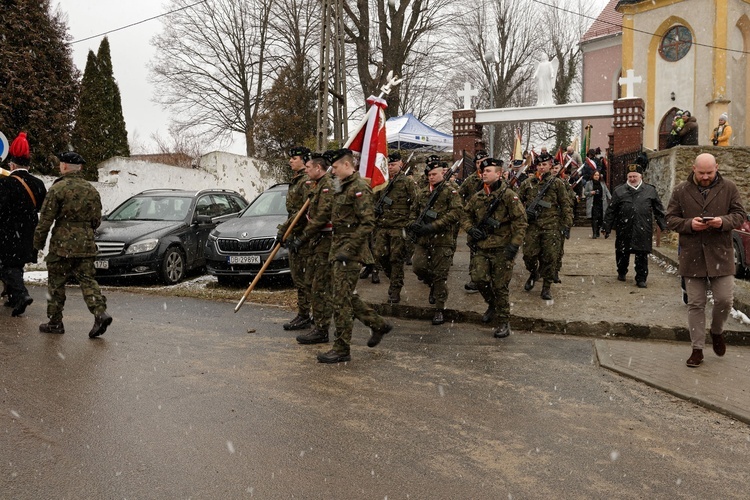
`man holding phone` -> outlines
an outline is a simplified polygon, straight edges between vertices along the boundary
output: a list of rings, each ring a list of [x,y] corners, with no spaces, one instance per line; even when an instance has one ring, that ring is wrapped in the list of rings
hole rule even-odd
[[[734,271],[734,258],[732,236],[732,229],[739,226],[747,217],[737,188],[734,183],[719,175],[717,161],[713,155],[704,153],[697,156],[688,179],[674,189],[667,211],[667,223],[669,228],[679,233],[679,273],[684,278],[688,301],[688,325],[691,337],[692,353],[686,363],[688,367],[698,367],[703,361],[703,351],[706,336],[705,311],[708,289],[712,289],[714,301],[710,331],[713,350],[717,356],[724,356],[726,349],[723,328],[733,305]]]

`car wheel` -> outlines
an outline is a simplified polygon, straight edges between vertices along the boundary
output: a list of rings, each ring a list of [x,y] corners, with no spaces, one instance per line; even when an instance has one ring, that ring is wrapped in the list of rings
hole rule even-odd
[[[734,254],[735,276],[737,278],[743,278],[745,274],[744,260],[742,250],[740,246],[736,240],[733,241]]]
[[[173,247],[168,248],[164,256],[161,271],[161,278],[164,283],[168,285],[173,285],[179,282],[184,277],[186,268],[185,262],[185,258],[179,248]]]

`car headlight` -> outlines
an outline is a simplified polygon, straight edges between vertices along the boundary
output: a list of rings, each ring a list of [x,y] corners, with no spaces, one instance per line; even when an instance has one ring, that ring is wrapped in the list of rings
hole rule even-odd
[[[133,254],[146,252],[151,251],[157,247],[159,240],[157,239],[148,239],[146,240],[142,240],[132,244],[127,248],[126,254]]]

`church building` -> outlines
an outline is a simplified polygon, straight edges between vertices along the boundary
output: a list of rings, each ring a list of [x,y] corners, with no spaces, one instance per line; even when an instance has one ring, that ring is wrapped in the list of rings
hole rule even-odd
[[[592,79],[589,70],[593,70],[591,60],[601,50],[610,50],[621,41],[621,68],[617,75],[624,75],[627,69],[633,69],[635,75],[642,77],[642,82],[635,84],[635,95],[645,100],[644,147],[651,149],[663,149],[676,110],[689,110],[697,120],[699,127],[699,145],[710,145],[712,132],[721,114],[727,112],[733,131],[731,146],[750,146],[750,129],[747,125],[745,110],[749,97],[750,66],[746,58],[750,48],[750,0],[618,0],[610,3],[597,21],[606,20],[613,6],[622,17],[620,34],[615,29],[599,37],[589,31],[582,41],[584,56],[584,101],[605,100],[591,95],[591,86],[611,88],[611,99],[617,99],[618,87],[607,78],[602,84],[602,77]],[[599,29],[605,28],[600,21]]]

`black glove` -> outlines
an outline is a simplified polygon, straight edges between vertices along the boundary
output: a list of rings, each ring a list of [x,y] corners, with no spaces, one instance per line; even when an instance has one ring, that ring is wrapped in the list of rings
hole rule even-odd
[[[519,250],[519,246],[514,244],[508,244],[505,248],[504,253],[505,257],[510,261],[514,260]]]
[[[431,224],[423,224],[415,223],[410,226],[411,233],[412,232],[418,236],[424,236],[430,234],[433,230],[434,226]]]
[[[296,237],[293,237],[285,243],[286,248],[291,252],[295,253],[298,252],[301,247],[302,247],[303,243],[301,239]]]
[[[426,235],[434,233],[437,231],[435,224],[431,223],[427,224],[425,224],[421,226],[421,231],[422,231],[421,235]]]
[[[474,240],[479,241],[483,240],[487,238],[487,234],[481,229],[477,227],[471,227],[467,232],[468,236]]]
[[[284,233],[280,232],[276,235],[274,244],[279,244],[283,247],[285,248],[286,245],[284,241],[283,242]]]
[[[376,206],[374,209],[374,214],[376,218],[378,218],[382,216],[384,212],[382,206]]]
[[[345,264],[347,263],[349,259],[348,255],[343,252],[339,252],[335,254],[335,260]]]
[[[566,239],[570,239],[570,228],[566,227],[565,226],[562,230],[562,233],[565,238]]]
[[[408,227],[408,232],[412,233],[416,235],[419,235],[423,225],[415,222],[415,223],[410,224]]]

